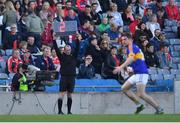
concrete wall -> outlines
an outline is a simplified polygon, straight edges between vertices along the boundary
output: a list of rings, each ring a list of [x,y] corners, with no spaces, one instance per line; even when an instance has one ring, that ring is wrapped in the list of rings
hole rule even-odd
[[[135,106],[123,93],[75,93],[73,96],[72,114],[126,114],[130,114],[134,112],[136,107]],[[21,103],[15,102],[14,106],[11,112],[11,114],[45,114],[45,112],[48,114],[53,114],[57,113],[57,105],[55,105],[58,97],[58,93],[22,93],[21,96]],[[164,109],[166,113],[175,113],[174,107],[175,105],[174,98],[174,94],[172,93],[152,93],[150,95],[157,99]],[[12,99],[13,95],[13,93],[9,92],[3,92],[5,93],[0,93],[0,114],[8,114],[10,110],[13,103]],[[150,113],[154,113],[155,111],[152,107],[147,104],[143,102],[145,104],[146,108],[142,113],[148,114]],[[63,112],[66,113],[67,107],[66,102],[66,98],[64,98]],[[55,108],[55,113],[54,110],[54,106]],[[19,96],[17,93],[17,97]]]
[[[132,114],[135,110],[136,106],[121,92],[116,92],[112,93],[77,93],[73,94],[73,98],[72,113],[75,114]],[[11,92],[1,92],[0,95],[0,114],[47,114],[56,114],[57,112],[57,105],[58,93],[26,93],[16,94],[16,98],[19,98],[21,95],[20,102],[16,101],[15,102],[11,112],[11,108],[13,103],[12,98],[13,100],[13,93]],[[170,114],[175,113],[180,114],[180,81],[176,80],[174,86],[174,93],[150,93],[150,95],[156,99],[164,109],[164,110],[166,114]],[[155,111],[151,106],[144,102],[141,102],[145,104],[146,108],[142,113],[146,114],[150,114],[155,112]],[[65,97],[63,105],[63,112],[66,113],[67,111],[67,107],[66,103],[67,99]]]

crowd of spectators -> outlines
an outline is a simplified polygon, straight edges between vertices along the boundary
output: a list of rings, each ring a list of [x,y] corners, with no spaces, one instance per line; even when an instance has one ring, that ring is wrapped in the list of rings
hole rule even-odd
[[[172,22],[177,27],[180,16],[179,10],[174,0],[168,0],[165,6],[162,5],[163,0],[0,0],[0,30],[2,34],[1,49],[5,50],[9,49],[13,50],[12,54],[7,61],[7,73],[16,73],[18,64],[23,63],[29,65],[33,65],[43,70],[53,70],[60,71],[62,62],[58,60],[57,55],[53,46],[53,23],[56,21],[60,22],[67,21],[77,21],[78,32],[69,36],[64,36],[57,40],[57,44],[61,44],[59,47],[60,52],[63,53],[65,44],[71,45],[72,51],[76,49],[76,41],[77,35],[80,36],[79,49],[80,49],[77,56],[77,67],[79,71],[77,77],[80,78],[85,78],[92,79],[98,74],[105,78],[113,78],[118,79],[117,75],[113,75],[112,70],[124,62],[127,56],[125,48],[116,43],[121,40],[121,35],[123,32],[130,31],[134,38],[134,42],[139,46],[145,55],[145,60],[149,68],[150,67],[166,68],[170,70],[172,63],[172,57],[169,49],[169,45],[166,41],[165,35],[163,29],[167,23]]]

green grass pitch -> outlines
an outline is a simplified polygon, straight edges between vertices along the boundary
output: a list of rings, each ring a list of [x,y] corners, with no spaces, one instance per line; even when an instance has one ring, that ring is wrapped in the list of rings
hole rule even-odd
[[[0,122],[180,122],[180,113],[179,115],[173,114],[155,115],[143,114],[145,115],[118,115],[112,114],[108,115],[108,114],[106,115],[0,115]]]

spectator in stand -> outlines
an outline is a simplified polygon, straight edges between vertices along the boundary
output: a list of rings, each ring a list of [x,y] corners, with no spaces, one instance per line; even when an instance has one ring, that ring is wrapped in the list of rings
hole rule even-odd
[[[51,51],[51,56],[53,63],[55,67],[55,70],[58,72],[60,72],[60,62],[57,56],[55,49],[53,48]]]
[[[142,16],[140,15],[136,15],[136,18],[129,26],[130,31],[134,37],[135,33],[135,32],[137,28],[137,26],[138,26],[141,21],[142,23]]]
[[[110,29],[107,30],[108,36],[109,36],[111,41],[116,42],[117,42],[120,34],[118,28],[118,27],[115,23],[111,23],[110,25]]]
[[[128,2],[130,1],[127,0],[112,0],[112,2],[117,4],[118,8],[118,12],[123,12],[126,8],[128,6]]]
[[[156,29],[154,32],[155,35],[153,37],[150,41],[150,42],[154,47],[154,51],[156,52],[160,50],[160,40],[161,30],[160,29]]]
[[[10,27],[10,31],[7,30],[5,33],[3,41],[4,41],[3,44],[5,49],[16,49],[17,47],[17,43],[20,39],[20,37],[18,33],[17,32],[17,28],[16,24],[12,24]]]
[[[40,57],[39,55],[35,61],[35,63],[36,67],[37,67],[41,70],[51,70],[49,71],[55,70],[55,67],[51,58],[50,59],[50,54],[51,52],[50,47],[44,47],[43,49],[43,53]]]
[[[83,11],[85,11],[86,7],[87,4],[88,6],[88,0],[76,0],[76,4],[78,8],[78,10],[82,12]]]
[[[56,7],[57,7],[56,18],[55,16],[54,21],[62,22],[64,19],[64,15],[62,7],[62,5],[58,3]]]
[[[12,2],[11,1],[7,1],[5,4],[6,8],[6,10],[3,17],[3,22],[7,28],[8,27],[9,27],[13,24],[17,24],[18,19],[16,13],[16,11]]]
[[[101,54],[103,61],[106,61],[107,57],[110,52],[110,47],[109,40],[104,40],[106,39],[102,40],[100,44]]]
[[[91,24],[90,25],[90,21],[86,20],[84,20],[84,22],[82,24],[81,29],[80,27],[79,32],[81,35],[83,40],[85,40],[89,38],[90,37],[90,33],[89,28]]]
[[[77,15],[73,9],[71,8],[69,8],[68,11],[67,16],[65,16],[65,21],[76,21],[79,28],[81,26],[80,23],[80,21]]]
[[[74,11],[75,12],[76,10],[76,9],[73,5],[72,7],[72,3],[71,0],[67,0],[66,3],[64,10],[64,15],[66,18],[69,14],[69,10],[73,9]],[[72,13],[74,14],[77,15],[75,14],[77,13]]]
[[[22,0],[22,12],[25,13],[28,11],[28,6],[29,0]]]
[[[111,9],[110,13],[113,18],[113,23],[114,23],[118,26],[123,26],[124,25],[123,22],[122,18],[121,13],[120,13],[116,10],[118,9],[117,4],[113,3],[112,2]]]
[[[156,29],[160,29],[161,30],[159,23],[157,21],[157,15],[153,14],[150,19],[151,20],[146,23],[147,29],[149,29],[153,35],[154,36],[155,35],[154,32]]]
[[[51,13],[49,16],[48,14],[47,20],[44,20],[45,29],[44,30],[41,35],[42,43],[42,44],[46,45],[51,46],[53,45],[53,41],[52,32],[53,32],[52,27],[53,17]]]
[[[32,57],[30,52],[27,50],[26,51],[25,50],[21,56],[21,59],[23,63],[23,64],[30,65],[35,65],[35,64]]]
[[[35,0],[31,0],[33,1],[29,1],[28,6],[28,12],[31,13],[35,13],[37,16],[38,14],[36,7],[38,7],[35,5],[37,5]]]
[[[149,43],[146,45],[146,47],[147,49],[145,53],[144,52],[145,60],[145,61],[147,65],[149,68],[152,67],[160,67],[159,60],[157,55],[154,51],[154,46]]]
[[[137,0],[137,1],[133,9],[135,15],[139,15],[139,14],[143,17],[145,13],[146,8],[145,5],[145,0]]]
[[[44,26],[42,21],[33,11],[32,13],[28,15],[26,19],[26,23],[29,34],[34,36],[35,38],[35,43],[40,49],[41,45],[41,41],[42,43],[41,38],[41,34],[44,30]]]
[[[151,8],[150,7],[145,10],[147,11],[145,15],[143,16],[142,21],[145,23],[149,21],[150,21],[151,17],[153,14],[153,12]]]
[[[110,1],[108,0],[98,0],[102,9],[102,13],[106,13],[109,9],[110,11]]]
[[[42,4],[42,8],[39,14],[42,21],[43,20],[48,20],[47,17],[48,19],[48,15],[52,15],[52,13],[49,8],[50,8],[50,5],[48,1],[44,1],[43,6]]]
[[[157,20],[160,25],[161,29],[164,29],[165,27],[164,22],[165,24],[166,15],[165,10],[158,10],[157,13]]]
[[[29,50],[31,54],[36,54],[40,53],[40,51],[36,44],[35,43],[34,44],[35,40],[34,36],[30,35],[29,35],[27,39],[27,43],[28,43],[27,49]]]
[[[139,41],[141,36],[146,36],[146,37],[149,41],[152,37],[152,35],[151,31],[147,29],[145,24],[146,23],[142,22],[138,25],[138,29],[135,31],[134,42],[135,43],[138,45],[139,45],[139,42],[137,41]]]
[[[122,14],[122,18],[124,23],[124,25],[128,25],[129,26],[135,19],[134,14],[133,14],[131,5],[128,5],[125,10],[124,10]]]
[[[83,21],[87,20],[91,22],[93,22],[93,18],[91,14],[91,6],[90,5],[86,5],[85,10],[85,11],[80,12],[78,18],[79,16],[79,19],[82,26],[83,22]]]
[[[140,39],[139,43],[141,44],[138,45],[140,49],[141,49],[143,53],[145,53],[147,49],[147,45],[149,42],[146,36],[141,36]]]
[[[18,29],[19,35],[20,35],[22,40],[26,40],[27,38],[28,30],[27,32],[26,20],[27,14],[22,14],[22,15],[19,21],[18,22]]]
[[[19,0],[18,0],[14,2],[14,6],[16,11],[17,19],[17,21],[19,21],[21,17],[22,13],[22,11],[21,4]]]
[[[169,50],[169,46],[167,45],[162,45],[160,46],[160,50],[161,51],[157,52],[158,59],[159,57],[160,68],[164,69],[168,69],[172,68],[172,57]]]
[[[91,55],[93,59],[92,64],[95,68],[95,73],[100,74],[101,73],[101,69],[103,60],[101,54],[101,50],[97,43],[97,39],[93,37],[90,38],[90,43],[86,50],[86,54]]]
[[[80,64],[79,69],[79,71],[78,78],[83,79],[93,79],[95,76],[95,69],[93,65],[92,66],[92,62],[93,60],[91,55],[86,55],[84,62],[85,63]]]
[[[11,55],[7,61],[8,74],[9,73],[17,73],[17,69],[19,64],[23,62],[22,61],[20,58],[20,54],[19,50],[15,49],[17,50],[13,50],[12,55],[12,57]]]
[[[24,55],[22,54],[26,52],[30,50],[27,49],[27,42],[26,41],[22,41],[19,43],[19,47],[20,55]]]
[[[101,32],[103,32],[110,28],[110,25],[107,17],[104,17],[102,20],[101,24],[98,26],[98,30]]]
[[[116,74],[113,74],[113,71],[115,67],[119,66],[121,62],[120,58],[117,53],[117,48],[114,46],[112,46],[109,54],[108,55],[106,60],[102,69],[103,73],[102,71],[103,75],[103,77],[106,79],[114,79],[118,80],[118,76],[120,75]]]
[[[173,20],[179,20],[180,18],[179,8],[175,5],[175,0],[169,0],[169,4],[165,5],[167,6],[165,7],[168,18],[168,19]]]
[[[101,17],[100,13],[97,12],[98,3],[92,3],[91,6],[91,14],[93,22],[95,25],[99,25],[101,22]]]

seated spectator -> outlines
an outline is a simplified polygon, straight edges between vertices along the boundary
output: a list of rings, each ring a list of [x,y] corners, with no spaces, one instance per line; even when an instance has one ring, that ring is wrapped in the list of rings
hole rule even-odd
[[[123,10],[125,10],[128,5],[129,0],[112,0],[112,2],[117,4],[118,8],[118,12],[123,12]]]
[[[158,10],[157,13],[157,21],[160,25],[161,29],[164,29],[165,27],[165,23],[166,15],[165,10]]]
[[[143,17],[146,9],[145,4],[145,0],[137,0],[137,1],[133,8],[133,11],[135,15],[139,15],[139,14]]]
[[[146,47],[147,49],[145,53],[144,52],[145,60],[145,61],[148,67],[160,67],[159,62],[159,61],[158,57],[154,51],[154,46],[149,43],[146,45]]]
[[[161,51],[157,52],[158,59],[159,57],[160,68],[164,69],[168,69],[172,68],[172,57],[169,51],[169,49],[168,45],[162,45],[160,46],[160,50]]]
[[[72,8],[69,8],[67,15],[66,17],[65,15],[65,21],[76,21],[79,28],[80,26],[80,22],[78,17]]]
[[[142,23],[142,17],[143,16],[139,15],[134,16],[137,18],[129,25],[129,29],[133,36],[135,35],[135,30],[136,32],[137,26],[138,26],[141,21]]]
[[[124,24],[122,18],[121,13],[120,13],[116,10],[118,9],[117,4],[113,3],[112,2],[110,14],[113,18],[113,23],[114,23],[118,26],[123,26]]]
[[[135,19],[134,15],[132,11],[132,7],[129,5],[128,5],[122,14],[122,18],[124,23],[124,25],[128,25],[129,26]]]
[[[19,43],[19,47],[20,53],[21,55],[27,51],[29,51],[27,48],[27,42],[26,41],[22,41]]]
[[[54,19],[54,21],[62,22],[64,20],[64,16],[63,13],[64,15],[61,3],[57,3],[57,7],[56,5],[57,9],[56,16]]]
[[[35,66],[39,68],[41,70],[51,70],[49,71],[55,70],[55,67],[51,58],[50,59],[50,54],[51,50],[50,52],[50,47],[45,47],[44,46],[43,53],[40,57],[39,55],[35,61]]]
[[[6,72],[11,73],[17,73],[17,69],[19,64],[23,62],[22,61],[20,58],[20,54],[19,50],[13,50],[12,55],[12,57],[11,55],[7,61],[7,65],[8,71]]]
[[[64,11],[64,16],[67,17],[69,13],[69,9],[70,11],[71,9],[75,12],[78,12],[77,8],[73,5],[72,4],[71,0],[67,0],[65,4],[65,8],[63,9]],[[75,14],[74,12],[73,14]]]
[[[55,66],[55,70],[59,72],[60,70],[60,62],[57,56],[55,49],[52,49],[51,53],[51,57],[54,65]]]
[[[150,22],[149,20],[146,24],[148,30],[149,29],[153,35],[154,36],[155,35],[154,32],[156,29],[160,29],[161,30],[159,23],[157,21],[157,15],[153,14],[151,17]]]
[[[24,53],[21,55],[21,57],[23,64],[30,65],[35,65],[35,64],[31,55],[29,51],[27,50],[22,52]]]
[[[101,52],[102,57],[103,61],[106,61],[107,57],[110,52],[110,47],[109,40],[104,40],[106,39],[102,40],[100,44]]]
[[[118,27],[115,23],[111,23],[110,25],[110,29],[107,30],[108,36],[109,36],[111,41],[117,42],[120,34],[119,33]]]
[[[146,36],[141,36],[140,39],[139,43],[141,44],[138,45],[140,49],[141,49],[143,53],[145,53],[147,49],[147,45],[149,42]]]
[[[101,17],[100,13],[97,12],[98,3],[96,2],[95,2],[91,4],[91,12],[92,20],[94,21],[91,21],[95,24],[93,25],[99,25],[101,22]]]
[[[169,20],[179,20],[180,18],[179,9],[175,3],[175,0],[169,0],[169,2],[165,7],[165,11],[166,9],[167,16]]]
[[[86,54],[91,55],[93,59],[92,64],[95,68],[95,73],[100,74],[101,73],[101,69],[103,60],[101,54],[101,50],[97,43],[97,39],[93,37],[90,39],[90,43],[86,50]]]
[[[10,31],[7,30],[5,33],[3,43],[5,49],[16,49],[17,47],[17,43],[19,40],[19,34],[17,32],[17,28],[16,24],[12,24],[10,28]]]
[[[147,8],[146,11],[147,11],[145,16],[143,16],[142,21],[145,23],[149,21],[150,21],[151,17],[153,14],[153,12],[151,8]]]
[[[95,77],[95,69],[93,65],[92,66],[92,62],[93,60],[91,55],[86,55],[85,60],[84,58],[84,63],[80,64],[79,69],[79,71],[78,78],[83,79],[91,79]]]
[[[86,5],[88,5],[88,0],[76,0],[76,4],[78,8],[79,11],[85,11]]]
[[[86,39],[90,38],[90,33],[89,29],[91,24],[90,25],[90,21],[86,20],[85,19],[80,29],[79,30],[80,35],[81,33],[82,39],[82,40],[86,40]]]
[[[118,80],[118,76],[120,75],[117,74],[113,74],[113,69],[114,71],[115,67],[119,66],[121,63],[120,57],[117,55],[117,48],[114,46],[112,46],[109,54],[106,60],[102,69],[102,74],[103,74],[102,76],[106,79],[114,79]]]
[[[146,37],[149,41],[152,37],[152,34],[150,30],[147,29],[145,24],[146,23],[142,22],[138,25],[138,28],[135,32],[134,40],[135,38],[134,44],[135,42],[138,46],[139,42],[137,41],[139,41],[141,36],[146,36]]]
[[[106,18],[105,16],[102,20],[101,24],[98,26],[98,30],[101,32],[103,32],[110,28],[110,24],[109,24],[107,16]]]
[[[154,47],[154,51],[156,52],[160,50],[160,40],[161,30],[160,29],[156,29],[154,32],[155,35],[153,37],[150,41],[150,42]]]
[[[32,35],[28,36],[27,41],[28,45],[27,48],[30,52],[31,54],[35,54],[40,53],[40,50],[39,49],[34,42],[35,42],[35,40],[34,36],[30,36]]]

